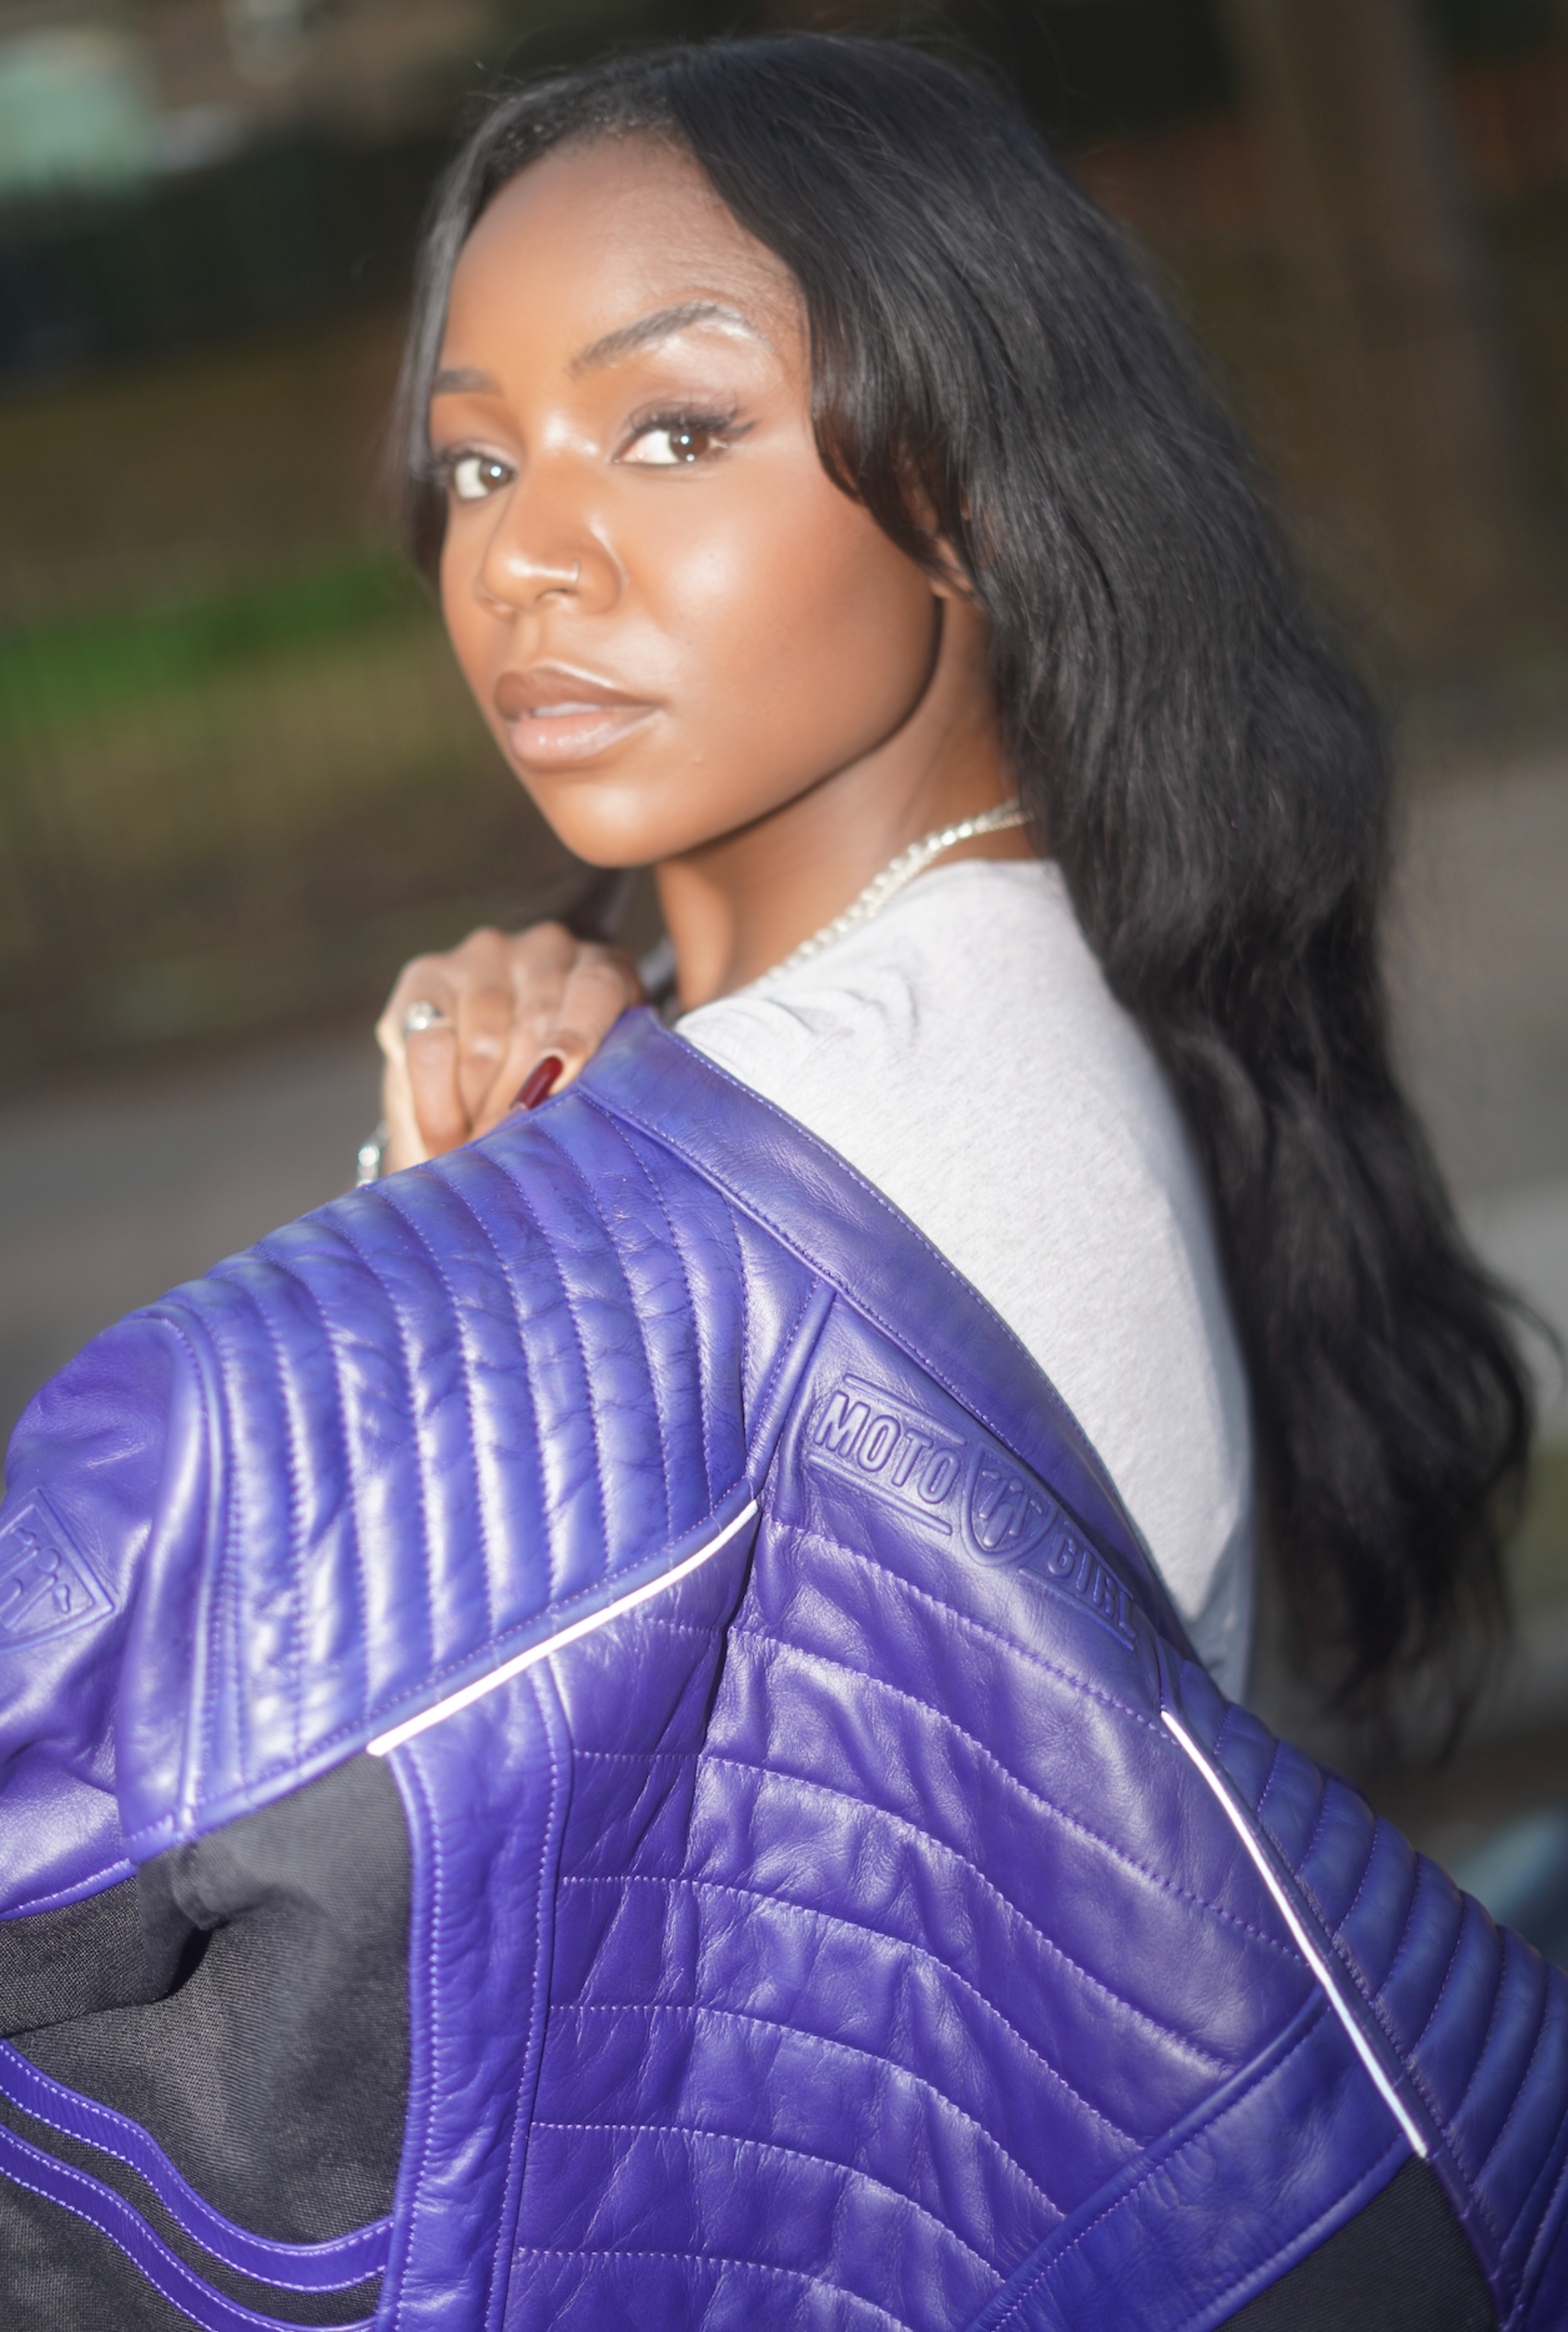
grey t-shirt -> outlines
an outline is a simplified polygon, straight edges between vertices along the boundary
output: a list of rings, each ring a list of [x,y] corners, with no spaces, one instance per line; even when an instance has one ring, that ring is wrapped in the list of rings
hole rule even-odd
[[[1050,863],[970,861],[930,871],[876,915],[761,992],[743,990],[684,1016],[679,1034],[827,1142],[894,1201],[994,1306],[1048,1375],[1104,1461],[1218,1683],[1234,1697],[1245,1687],[1250,1639],[1253,1567],[1253,1456],[1247,1383],[1217,1257],[1209,1205],[1194,1153],[1163,1075],[1134,1023],[1114,999],[1074,917],[1059,871]]]

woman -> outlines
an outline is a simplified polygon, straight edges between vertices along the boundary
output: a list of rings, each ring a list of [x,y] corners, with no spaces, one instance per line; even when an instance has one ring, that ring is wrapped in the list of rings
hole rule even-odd
[[[549,1104],[308,1219],[102,1337],[33,1407],[12,1448],[0,1546],[5,1653],[0,2174],[9,2322],[1215,2326],[1556,2324],[1567,2305],[1568,1990],[1366,1812],[1216,1691],[1155,1567],[1232,1680],[1244,1653],[1251,1466],[1231,1296],[1290,1574],[1351,1689],[1369,1693],[1496,1603],[1496,1523],[1526,1424],[1517,1373],[1386,1071],[1371,953],[1383,815],[1376,745],[1356,693],[1310,626],[1235,449],[1150,292],[1009,110],[940,63],[878,43],[800,39],[653,55],[543,84],[496,107],[460,157],[435,214],[407,378],[417,534],[479,702],[561,836],[598,863],[656,865],[690,1042],[634,1015]],[[394,1009],[444,1054],[468,1126],[529,1020],[433,965]]]
[[[1528,1392],[1390,1066],[1374,936],[1388,859],[1389,775],[1373,711],[1310,614],[1235,439],[1174,325],[1104,223],[985,106],[944,168],[909,153],[876,186],[778,186],[783,157],[749,154],[703,119],[711,229],[729,264],[774,263],[754,295],[779,343],[743,342],[729,317],[693,319],[617,363],[616,498],[584,475],[610,452],[590,395],[527,412],[436,376],[439,344],[490,332],[512,299],[520,359],[548,367],[539,318],[565,349],[575,244],[525,219],[536,189],[512,185],[457,279],[479,312],[446,306],[466,214],[534,114],[493,118],[434,229],[404,387],[408,537],[439,587],[454,648],[502,750],[557,830],[594,865],[653,864],[674,951],[683,1035],[829,1141],[894,1198],[1002,1312],[1090,1431],[1225,1689],[1242,1690],[1249,1630],[1256,1429],[1295,1654],[1351,1707],[1382,1714],[1401,1677],[1420,1673],[1462,1711],[1502,1618],[1500,1551],[1529,1445]],[[544,1061],[561,1089],[639,986],[628,962],[553,930],[409,966],[383,1019],[392,1165],[441,1152],[496,1123]],[[923,835],[1017,798],[1028,821],[932,857],[941,870],[828,948],[792,957]],[[559,188],[561,207],[596,203],[632,277],[642,157],[618,197],[599,155]],[[656,701],[625,726],[549,705],[593,701],[596,659]],[[536,422],[562,432],[560,450],[525,452]],[[868,558],[880,599],[849,567]]]

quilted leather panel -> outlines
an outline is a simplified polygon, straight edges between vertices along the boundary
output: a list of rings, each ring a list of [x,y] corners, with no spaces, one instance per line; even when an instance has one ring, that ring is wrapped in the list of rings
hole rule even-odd
[[[1183,1702],[1290,1871],[1393,2059],[1405,2067],[1433,2128],[1435,2164],[1492,2283],[1502,2324],[1549,2327],[1563,2320],[1539,2279],[1560,2253],[1568,2195],[1568,1979],[1504,1928],[1369,1809],[1350,1785],[1272,1737],[1248,1712],[1225,1706],[1205,1680],[1190,1679]]]
[[[947,1260],[876,1189],[775,1108],[641,1017],[623,1022],[578,1085],[621,1123],[645,1131],[665,1161],[678,1160],[724,1193],[732,1209],[766,1235],[747,1250],[756,1257],[777,1251],[804,1259],[812,1272],[845,1292],[859,1313],[917,1361],[926,1375],[970,1409],[1002,1444],[1018,1453],[1049,1440],[1056,1491],[1102,1546],[1114,1551],[1123,1572],[1168,1642],[1187,1649],[1184,1629],[1100,1459],[1060,1397],[1011,1333]]]
[[[559,1890],[551,2004],[524,2180],[509,2325],[519,2327],[780,2322],[965,2325],[1047,2237],[1276,2040],[1315,2000],[1315,1985],[1232,1839],[1184,1818],[1191,1775],[1158,1719],[1158,1672],[1140,1622],[1117,1636],[1084,1594],[969,1549],[961,1501],[923,1530],[894,1505],[857,1496],[814,1438],[846,1380],[923,1415],[935,1445],[968,1448],[978,1480],[985,1439],[898,1352],[841,1305],[820,1338],[767,1484],[751,1571],[703,1725],[647,1756],[614,1641],[605,1637],[553,1660],[576,1757]],[[1372,2160],[1390,2152],[1390,2126],[1377,2117]]]
[[[1280,2035],[1264,2060],[1217,2091],[1063,2225],[1014,2276],[970,2328],[975,2332],[1117,2332],[1133,2324],[1142,2332],[1211,2332],[1378,2193],[1409,2155],[1391,2124],[1365,2117],[1357,2062],[1344,2032],[1319,1994]],[[1303,2161],[1312,2163],[1315,2221],[1296,2183]]]

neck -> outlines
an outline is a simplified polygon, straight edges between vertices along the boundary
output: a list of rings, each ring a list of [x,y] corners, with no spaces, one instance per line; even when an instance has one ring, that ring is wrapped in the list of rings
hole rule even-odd
[[[1004,750],[987,667],[983,626],[963,604],[947,603],[932,672],[918,702],[893,735],[856,762],[824,777],[752,825],[663,863],[655,870],[665,923],[675,951],[680,1001],[688,1009],[742,987],[785,957],[847,907],[876,874],[913,841],[1014,797],[1017,785]],[[1028,856],[1028,841],[1015,830],[956,846],[950,856]]]

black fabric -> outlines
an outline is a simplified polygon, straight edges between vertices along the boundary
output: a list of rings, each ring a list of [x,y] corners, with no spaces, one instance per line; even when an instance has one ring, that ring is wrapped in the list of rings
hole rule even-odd
[[[0,2035],[10,2036],[113,2007],[151,2002],[167,1990],[176,1970],[148,1954],[136,1879],[129,1878],[82,1901],[0,1924]]]
[[[191,2332],[191,2318],[155,2289],[114,2243],[48,2201],[0,2181],[0,2317],[9,2332]]]
[[[1435,2174],[1429,2165],[1412,2159],[1374,2201],[1318,2249],[1226,2323],[1223,2332],[1496,2332],[1496,2316],[1485,2278]]]
[[[44,2012],[34,2027],[11,2025],[14,2044],[45,2073],[140,2123],[206,2200],[249,2231],[277,2240],[311,2243],[348,2232],[390,2213],[401,2147],[407,2090],[410,1856],[401,1802],[386,1765],[363,1755],[272,1806],[158,1859],[139,1875],[134,1948],[120,1888],[112,1908],[48,1936],[52,1974],[29,1986],[18,1958],[10,1999]],[[157,2296],[109,2238],[64,2210],[0,2179],[0,2323],[30,2332],[87,2325],[186,2327],[189,2320]],[[334,2323],[371,2312],[375,2289],[302,2299],[229,2274],[182,2237],[135,2174],[17,2114],[5,2115],[24,2136],[120,2191],[208,2282],[263,2313],[302,2323]],[[104,1999],[85,2013],[53,2016],[61,2004]],[[166,1985],[159,1997],[137,1996],[158,1976]],[[84,1964],[69,1966],[73,1939]]]

